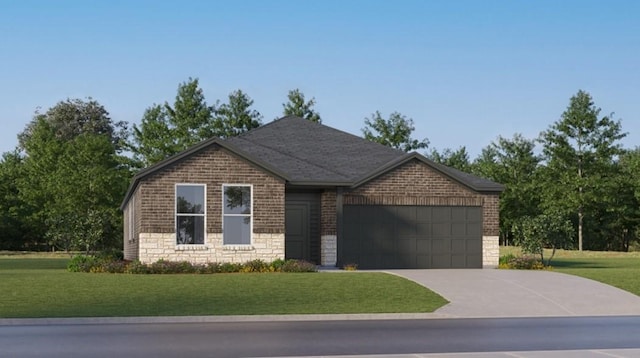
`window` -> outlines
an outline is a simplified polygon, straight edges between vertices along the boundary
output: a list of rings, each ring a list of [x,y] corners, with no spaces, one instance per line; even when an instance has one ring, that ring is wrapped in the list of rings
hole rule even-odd
[[[252,189],[250,185],[223,185],[223,243],[226,245],[251,245],[252,204]]]
[[[135,232],[135,195],[132,195],[129,202],[127,210],[128,216],[127,229],[128,227],[128,241],[131,242],[135,242],[135,236],[134,238]]]
[[[205,238],[205,185],[197,184],[176,184],[176,236],[178,245],[193,244],[205,244]]]

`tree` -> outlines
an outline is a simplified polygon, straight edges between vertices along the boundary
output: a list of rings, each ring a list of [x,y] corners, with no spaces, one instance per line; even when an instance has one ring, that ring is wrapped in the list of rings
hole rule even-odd
[[[403,115],[397,112],[393,112],[388,119],[384,119],[379,111],[375,111],[370,118],[365,118],[365,123],[366,127],[362,129],[365,139],[408,152],[414,150],[427,148],[429,143],[427,139],[418,140],[410,137],[415,128],[412,119],[408,119]]]
[[[263,116],[257,111],[251,108],[254,102],[246,93],[238,89],[229,94],[227,103],[221,105],[216,113],[215,128],[214,132],[217,137],[224,138],[233,137],[257,127],[261,125]]]
[[[553,214],[544,214],[534,217],[526,216],[517,221],[514,226],[514,231],[516,244],[520,246],[524,253],[539,255],[542,263],[549,266],[557,248],[565,248],[570,239],[573,234],[573,227],[570,221],[564,220],[561,216]],[[552,252],[546,263],[544,261],[544,248],[551,248]]]
[[[436,149],[432,149],[430,153],[426,156],[435,162],[442,164],[449,167],[455,168],[461,171],[466,172],[470,172],[471,168],[471,165],[468,152],[466,151],[466,147],[462,146],[455,151],[449,148],[445,148],[442,152],[438,152]]]
[[[215,106],[207,105],[203,92],[199,85],[198,79],[189,78],[186,82],[179,84],[173,106],[166,102],[162,105],[155,104],[146,109],[139,127],[134,124],[133,129],[133,142],[130,147],[135,159],[143,166],[149,166],[178,153],[199,142],[217,135],[217,126],[214,115],[216,111]]]
[[[311,98],[308,102],[305,102],[305,97],[303,93],[298,89],[288,91],[288,102],[283,104],[284,109],[283,114],[286,116],[291,115],[306,119],[317,123],[321,123],[321,118],[319,114],[312,108],[316,103],[315,98]]]
[[[534,217],[542,214],[539,208],[540,200],[540,189],[537,184],[539,179],[538,170],[541,158],[534,154],[535,141],[526,139],[521,134],[516,134],[510,139],[500,136],[488,146],[483,149],[481,154],[472,165],[472,172],[477,175],[500,183],[506,186],[500,197],[500,231],[502,240],[506,245],[513,237],[513,225],[524,217]]]
[[[581,90],[571,98],[569,105],[559,120],[552,124],[548,130],[544,131],[539,139],[543,146],[543,153],[546,164],[544,168],[545,194],[543,201],[546,210],[553,210],[566,215],[577,215],[578,239],[579,250],[583,250],[584,219],[592,214],[605,194],[607,177],[607,173],[611,168],[614,158],[623,153],[619,142],[626,134],[621,132],[621,122],[612,120],[609,116],[599,117],[601,109],[595,106],[590,94]]]
[[[37,226],[31,226],[26,219],[30,216],[33,209],[26,205],[20,198],[20,190],[18,183],[24,175],[24,159],[16,149],[15,151],[3,153],[0,163],[0,250],[17,250],[26,249],[37,250],[38,240],[42,234]]]
[[[126,161],[118,154],[118,142],[114,142],[110,133],[116,132],[117,125],[112,122],[107,111],[96,103],[102,110],[95,113],[100,117],[91,119],[106,124],[110,129],[104,131],[105,127],[81,126],[73,121],[78,118],[72,115],[80,110],[88,103],[78,100],[59,103],[44,114],[37,114],[21,135],[21,144],[24,155],[24,176],[18,181],[19,199],[34,209],[32,214],[28,219],[32,226],[41,227],[44,235],[52,246],[67,250],[78,249],[89,251],[108,247],[113,248],[120,248],[122,243],[122,225],[118,205],[126,190],[130,176],[129,168],[122,164]],[[58,123],[66,123],[81,129],[77,131],[60,131]],[[60,110],[59,105],[67,109],[68,102],[79,106],[78,110]]]

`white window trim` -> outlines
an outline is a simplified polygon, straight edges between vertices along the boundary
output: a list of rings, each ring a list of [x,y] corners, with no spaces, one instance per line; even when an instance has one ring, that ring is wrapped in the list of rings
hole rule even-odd
[[[222,231],[222,239],[223,247],[227,249],[240,250],[253,249],[253,223],[254,211],[253,184],[243,184],[227,183],[223,183],[221,193],[221,201]],[[250,187],[251,214],[249,215],[250,219],[250,244],[229,244],[225,243],[224,222],[225,216],[246,217],[246,214],[224,214],[225,196],[225,187]]]
[[[174,187],[174,222],[173,226],[176,231],[176,236],[173,242],[176,244],[176,248],[180,249],[191,248],[201,248],[206,247],[208,241],[207,234],[207,185],[198,183],[176,183]],[[177,216],[202,216],[204,219],[204,223],[203,244],[178,244],[177,241],[178,237],[177,228]],[[199,186],[204,188],[203,196],[204,214],[181,214],[177,212],[177,188],[180,186]]]

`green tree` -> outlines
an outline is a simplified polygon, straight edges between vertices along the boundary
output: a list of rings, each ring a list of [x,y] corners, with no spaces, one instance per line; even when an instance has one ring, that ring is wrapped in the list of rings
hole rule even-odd
[[[607,174],[612,168],[614,158],[623,153],[619,142],[626,134],[621,131],[621,124],[607,116],[600,117],[601,109],[595,106],[590,94],[581,90],[570,99],[570,103],[559,120],[551,125],[549,129],[541,134],[540,141],[543,146],[543,153],[545,161],[544,174],[544,188],[543,205],[546,211],[552,210],[564,215],[576,215],[579,251],[583,249],[584,224],[585,216],[594,219],[595,209],[607,195],[606,191],[609,186],[606,182],[609,178]],[[597,246],[595,236],[588,246],[593,247]]]
[[[186,82],[179,84],[173,106],[166,102],[162,105],[155,104],[146,109],[139,127],[134,124],[133,129],[133,142],[130,147],[135,159],[143,166],[149,166],[178,153],[201,141],[218,135],[215,117],[216,107],[207,105],[203,92],[199,85],[198,79],[189,78]]]
[[[42,235],[38,227],[29,225],[27,218],[30,216],[33,209],[27,206],[20,198],[20,190],[18,183],[24,175],[24,159],[16,149],[15,151],[3,153],[0,163],[0,250],[18,250],[22,249],[37,250],[39,239]]]
[[[555,214],[542,214],[535,217],[531,217],[527,216],[520,219],[514,224],[514,231],[516,244],[526,253],[540,256],[540,260],[547,266],[549,266],[558,248],[565,248],[570,241],[573,234],[573,227],[570,221],[564,219],[560,216]],[[546,263],[544,261],[544,248],[551,248],[552,252]]]
[[[517,133],[511,139],[500,137],[482,150],[482,152],[472,165],[472,172],[477,175],[500,183],[506,186],[500,198],[500,227],[501,239],[507,245],[513,237],[512,233],[514,224],[524,217],[534,217],[540,214],[540,189],[538,185],[539,178],[538,169],[541,161],[540,157],[534,154],[535,142],[527,139]]]
[[[321,118],[318,112],[317,112],[312,108],[316,103],[315,98],[311,98],[309,101],[305,102],[305,97],[303,93],[298,89],[288,91],[288,102],[283,104],[284,109],[283,114],[286,116],[291,115],[306,119],[317,123],[321,123]]]
[[[216,113],[215,128],[214,132],[217,137],[224,138],[232,137],[258,127],[262,124],[262,120],[263,116],[257,111],[251,108],[254,102],[247,94],[240,90],[236,90],[229,94],[227,103],[222,104],[218,109]]]
[[[89,251],[104,248],[120,248],[122,243],[122,225],[118,205],[126,190],[130,176],[129,168],[123,165],[125,161],[117,152],[119,148],[108,133],[116,131],[117,124],[113,124],[106,110],[100,106],[99,118],[93,118],[114,127],[109,131],[97,130],[93,127],[83,127],[78,131],[58,131],[58,123],[69,123],[74,126],[74,117],[69,118],[71,111],[60,111],[58,106],[67,106],[62,101],[44,114],[37,114],[27,127],[28,135],[21,135],[21,148],[24,153],[24,175],[18,182],[19,198],[35,211],[27,218],[32,226],[41,227],[44,235],[53,246],[66,250],[75,249]],[[87,104],[81,101],[73,101],[81,107]]]
[[[365,139],[372,141],[407,152],[415,150],[427,148],[429,143],[427,139],[418,140],[410,137],[415,129],[413,120],[397,112],[393,112],[388,119],[384,119],[379,111],[375,111],[370,118],[365,118],[365,128],[362,129]]]
[[[449,148],[445,148],[442,152],[438,152],[435,148],[431,150],[427,157],[435,162],[442,164],[449,167],[455,168],[461,171],[466,172],[470,172],[471,168],[471,165],[468,153],[465,146],[462,146],[455,150]]]

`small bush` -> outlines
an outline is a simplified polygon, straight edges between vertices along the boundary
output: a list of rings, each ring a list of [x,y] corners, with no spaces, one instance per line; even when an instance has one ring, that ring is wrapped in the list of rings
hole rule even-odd
[[[98,260],[95,257],[87,255],[75,255],[69,262],[67,266],[68,271],[73,272],[90,272],[98,264]]]
[[[506,255],[500,258],[499,267],[501,269],[533,270],[543,270],[547,268],[544,265],[541,260],[536,257],[532,256],[522,256]]]
[[[269,264],[259,259],[254,259],[256,260],[249,261],[244,264],[242,270],[242,272],[269,272]]]
[[[282,268],[284,265],[286,261],[282,259],[276,259],[269,265],[270,267],[270,271],[273,272],[282,272]]]
[[[294,272],[298,273],[303,272],[316,272],[317,268],[315,264],[302,260],[297,260],[291,259],[286,261],[283,265],[281,269],[282,272]]]
[[[137,260],[129,262],[126,266],[124,272],[130,274],[150,274],[148,266],[144,264]]]
[[[343,270],[348,271],[356,271],[358,267],[358,265],[354,263],[348,263],[343,266]]]

